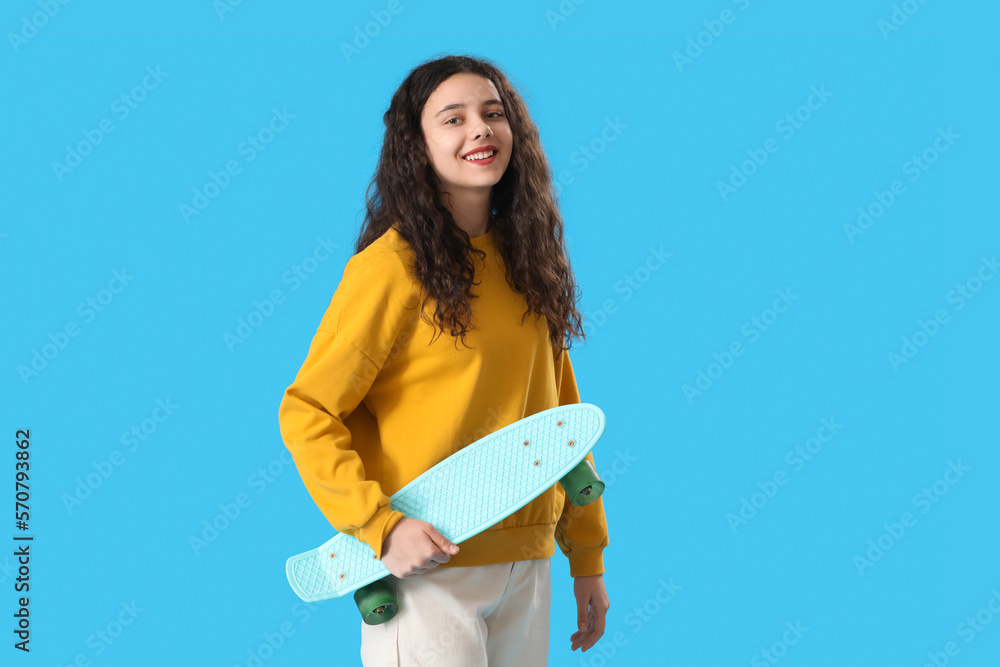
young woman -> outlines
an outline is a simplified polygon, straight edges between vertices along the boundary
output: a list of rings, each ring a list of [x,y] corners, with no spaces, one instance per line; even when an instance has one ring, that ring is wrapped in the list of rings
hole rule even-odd
[[[402,82],[384,116],[385,138],[367,201],[367,215],[355,247],[296,379],[287,389],[278,412],[282,435],[310,494],[333,527],[366,543],[391,573],[400,612],[385,624],[362,626],[362,658],[365,665],[515,665],[522,667],[547,664],[550,598],[549,565],[556,541],[568,559],[578,608],[577,631],[570,636],[572,650],[589,648],[603,635],[609,603],[603,580],[603,550],[609,543],[602,499],[580,508],[571,504],[558,484],[503,521],[457,547],[430,525],[391,509],[388,497],[421,473],[463,447],[508,424],[551,407],[581,402],[565,341],[584,337],[574,300],[577,287],[565,251],[561,218],[554,200],[549,166],[524,102],[501,71],[485,60],[451,55],[419,65]]]

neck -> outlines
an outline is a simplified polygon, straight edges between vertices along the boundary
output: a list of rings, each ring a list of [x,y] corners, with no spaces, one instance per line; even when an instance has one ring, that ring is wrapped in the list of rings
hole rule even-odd
[[[457,226],[464,230],[469,236],[475,238],[486,234],[489,227],[489,209],[491,188],[472,191],[461,190],[456,192],[442,192],[443,202],[450,212]]]

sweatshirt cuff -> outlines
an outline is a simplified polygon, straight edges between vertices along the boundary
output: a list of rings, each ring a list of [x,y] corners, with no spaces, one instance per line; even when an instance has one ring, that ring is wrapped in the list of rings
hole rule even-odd
[[[567,556],[570,568],[570,573],[572,578],[602,574],[605,572],[603,560],[603,546],[597,547],[580,548],[570,551]]]
[[[383,543],[387,535],[400,519],[406,515],[399,511],[391,509],[391,506],[387,504],[380,507],[367,523],[359,529],[357,535],[358,539],[365,543],[374,551],[376,559],[381,560]]]

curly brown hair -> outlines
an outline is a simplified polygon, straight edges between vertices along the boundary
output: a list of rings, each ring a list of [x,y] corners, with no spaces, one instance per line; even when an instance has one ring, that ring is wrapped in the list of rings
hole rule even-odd
[[[585,339],[581,318],[575,304],[578,289],[568,258],[548,160],[542,150],[537,127],[530,118],[525,103],[501,70],[485,59],[452,55],[424,62],[411,71],[394,94],[383,118],[386,131],[375,174],[366,192],[366,216],[355,243],[355,253],[360,252],[394,226],[416,255],[413,269],[425,292],[419,313],[425,319],[425,306],[431,297],[437,302],[432,326],[439,329],[435,339],[446,329],[465,344],[465,333],[470,329],[471,309],[469,304],[475,271],[469,252],[485,257],[485,252],[471,246],[469,234],[459,227],[439,196],[421,125],[421,114],[429,97],[440,83],[456,73],[472,73],[490,80],[497,89],[512,132],[513,144],[509,164],[501,179],[491,188],[489,222],[506,269],[506,279],[513,289],[525,296],[527,307],[521,321],[533,311],[546,318],[552,345],[562,351],[571,337]]]

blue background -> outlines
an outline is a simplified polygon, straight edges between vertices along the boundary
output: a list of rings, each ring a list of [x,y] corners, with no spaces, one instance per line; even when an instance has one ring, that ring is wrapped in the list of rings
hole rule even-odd
[[[13,505],[14,430],[31,428],[31,654],[13,650],[15,558],[0,557],[5,664],[236,665],[358,664],[359,618],[350,600],[305,606],[284,580],[284,560],[327,540],[332,530],[311,501],[280,439],[276,407],[299,367],[348,258],[383,135],[382,114],[402,77],[425,58],[463,52],[495,60],[527,100],[556,177],[589,338],[572,349],[581,395],[607,412],[608,428],[594,455],[608,483],[605,501],[610,530],[605,579],[611,602],[605,637],[587,654],[569,652],[576,609],[565,557],[553,556],[551,665],[927,665],[996,665],[1000,651],[998,541],[997,332],[1000,285],[984,262],[1000,251],[996,220],[996,5],[987,3],[713,1],[464,4],[403,1],[394,15],[385,1],[341,4],[244,2],[220,13],[209,0],[151,4],[17,1],[4,4],[1,251],[3,312],[4,502]],[[240,143],[269,125],[276,109],[294,116],[252,160]],[[196,216],[180,213],[231,160],[239,169]],[[825,418],[843,426],[809,460],[797,465],[787,454],[816,436]],[[225,340],[276,289],[283,299],[239,344]],[[876,211],[895,179],[904,189],[862,233],[849,233],[861,206]],[[53,166],[82,141],[85,154],[69,171]],[[292,267],[318,255],[307,280],[290,281]],[[82,501],[66,504],[89,475],[100,483]],[[131,621],[110,644],[99,639],[120,617]],[[50,357],[36,374],[21,375],[46,345]],[[146,421],[144,440],[122,442],[122,434]],[[770,312],[780,289],[791,295],[783,313]],[[112,296],[92,317],[78,304]],[[114,128],[86,150],[103,118]],[[199,548],[208,522],[226,526]],[[157,400],[177,406],[158,423]],[[121,95],[141,97],[125,117]],[[341,45],[356,40],[364,47],[346,56]],[[925,170],[913,171],[913,158],[926,152]],[[71,322],[79,334],[53,343]]]

